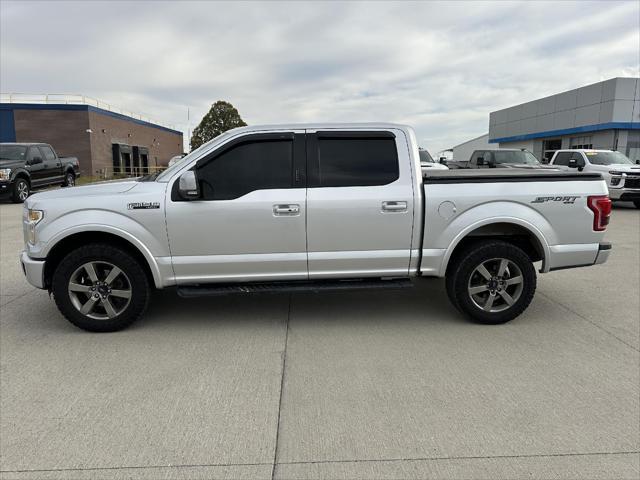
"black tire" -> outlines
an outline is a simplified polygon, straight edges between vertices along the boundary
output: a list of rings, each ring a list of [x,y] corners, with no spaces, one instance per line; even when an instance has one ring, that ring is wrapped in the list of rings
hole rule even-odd
[[[635,208],[640,209],[640,200],[635,200],[633,201]]]
[[[495,240],[488,240],[471,244],[454,260],[454,264],[449,268],[446,281],[447,292],[455,307],[473,321],[483,324],[503,324],[517,317],[527,308],[534,296],[536,287],[536,273],[532,261],[523,250],[507,242]],[[507,267],[501,276],[498,271],[504,260]],[[483,277],[478,270],[485,265],[484,273],[491,278]],[[472,294],[470,290],[486,288],[480,293]],[[489,296],[493,297],[489,303]],[[496,268],[491,270],[492,265]],[[484,308],[480,307],[483,302]]]
[[[56,304],[64,316],[73,324],[82,329],[93,332],[113,332],[126,328],[141,316],[146,310],[150,295],[149,281],[143,268],[135,258],[125,251],[105,244],[89,244],[72,251],[64,257],[55,270],[52,280],[52,290]],[[70,284],[73,280],[74,285],[81,283],[83,288],[89,287],[96,291],[96,284],[87,277],[80,282],[73,276],[85,271],[83,266],[89,263],[105,266],[110,265],[121,270],[120,276],[110,282],[108,293],[104,292],[112,310],[116,305],[117,314],[110,316],[104,303],[106,297],[91,299],[97,292],[75,293],[70,291]],[[102,272],[98,266],[95,271],[103,289],[110,271],[107,266]],[[93,310],[88,315],[82,313],[77,305],[85,301],[94,303]],[[129,297],[124,299],[116,295],[115,291],[128,292]],[[93,318],[87,315],[103,316],[109,318]],[[115,289],[112,297],[110,285]],[[118,282],[125,287],[115,285]]]
[[[12,197],[11,198],[13,203],[23,203],[30,194],[30,187],[29,182],[25,179],[20,177],[15,180],[13,187]]]
[[[65,178],[63,186],[66,187],[70,187],[75,186],[75,181],[76,175],[72,172],[68,172],[65,174]]]

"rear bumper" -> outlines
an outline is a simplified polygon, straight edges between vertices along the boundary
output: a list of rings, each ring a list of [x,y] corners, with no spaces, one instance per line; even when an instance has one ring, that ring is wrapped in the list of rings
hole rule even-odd
[[[608,242],[600,242],[602,243],[586,244],[556,245],[550,247],[550,256],[549,260],[545,266],[545,271],[551,271],[588,266],[605,263],[607,261],[612,249],[612,244]]]
[[[29,257],[25,251],[22,251],[20,258],[22,268],[28,282],[36,288],[45,289],[44,278],[45,261],[43,260],[33,259]]]

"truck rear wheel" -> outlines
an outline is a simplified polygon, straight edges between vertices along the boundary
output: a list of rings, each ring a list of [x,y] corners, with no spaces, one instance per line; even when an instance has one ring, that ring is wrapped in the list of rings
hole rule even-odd
[[[500,324],[508,322],[522,313],[529,305],[534,295],[536,287],[536,272],[528,255],[518,247],[504,241],[490,240],[471,244],[457,259],[455,264],[450,269],[446,283],[448,294],[456,308],[474,321],[484,324]]]
[[[52,281],[52,287],[54,298],[59,309],[68,320],[79,328],[94,332],[113,332],[127,327],[142,315],[146,308],[150,294],[149,282],[141,264],[125,251],[105,244],[90,244],[71,251],[60,263],[55,270]]]
[[[70,187],[75,186],[75,174],[72,172],[67,172],[65,175],[64,186],[66,187]]]

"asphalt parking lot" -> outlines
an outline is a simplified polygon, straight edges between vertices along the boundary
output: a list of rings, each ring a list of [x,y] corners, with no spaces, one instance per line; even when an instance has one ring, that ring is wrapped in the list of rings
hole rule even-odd
[[[156,294],[146,316],[127,331],[110,334],[89,334],[74,327],[61,316],[47,293],[28,286],[17,261],[22,245],[20,205],[0,204],[0,450],[2,479],[69,478],[551,478],[639,478],[640,467],[640,210],[616,206],[607,238],[615,244],[609,262],[601,266],[557,272],[539,277],[538,292],[526,314],[504,326],[479,326],[467,322],[448,304],[442,281],[428,279],[412,290],[400,291],[182,299],[170,291]]]

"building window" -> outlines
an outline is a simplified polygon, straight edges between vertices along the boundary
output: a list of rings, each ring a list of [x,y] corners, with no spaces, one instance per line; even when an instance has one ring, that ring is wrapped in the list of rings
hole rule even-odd
[[[572,137],[570,140],[570,149],[593,149],[592,136],[584,136],[582,137]]]
[[[640,132],[636,132],[630,131],[628,134],[627,143],[626,156],[634,162],[640,161]]]

